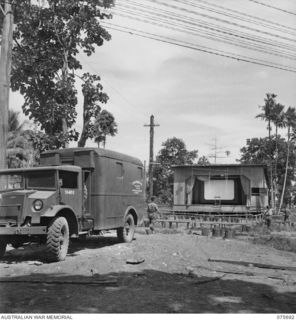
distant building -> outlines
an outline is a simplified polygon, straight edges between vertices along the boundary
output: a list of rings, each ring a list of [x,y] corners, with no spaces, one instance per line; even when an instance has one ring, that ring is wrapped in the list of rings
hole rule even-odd
[[[268,197],[269,181],[267,175],[267,168],[263,165],[246,165],[236,164],[220,165],[208,165],[204,166],[198,165],[188,165],[174,166],[174,198],[173,209],[176,211],[183,211],[203,213],[236,213],[259,212],[268,205]]]

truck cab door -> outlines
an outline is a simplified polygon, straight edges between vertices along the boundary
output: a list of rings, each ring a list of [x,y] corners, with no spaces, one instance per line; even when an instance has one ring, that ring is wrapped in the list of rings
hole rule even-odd
[[[59,185],[60,193],[60,200],[62,204],[70,205],[69,206],[73,209],[77,216],[81,216],[81,206],[82,198],[80,188],[78,181],[80,176],[78,172],[74,172],[65,170],[59,170],[59,181],[60,187]]]
[[[82,211],[85,216],[90,216],[92,211],[91,208],[91,171],[87,170],[83,170],[82,174],[83,184],[83,190],[82,188],[83,194],[83,198]]]

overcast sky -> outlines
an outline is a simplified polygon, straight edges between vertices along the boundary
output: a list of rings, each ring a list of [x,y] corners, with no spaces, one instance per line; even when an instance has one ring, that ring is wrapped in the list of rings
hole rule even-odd
[[[85,71],[99,74],[110,99],[105,108],[114,114],[118,125],[118,134],[112,138],[107,138],[106,148],[129,154],[144,160],[149,159],[149,128],[143,126],[148,123],[150,115],[154,114],[156,123],[161,126],[155,128],[155,155],[160,149],[162,144],[166,139],[174,137],[183,139],[189,150],[198,149],[200,156],[214,154],[212,149],[215,138],[220,149],[218,163],[233,163],[239,156],[239,151],[245,144],[247,138],[266,136],[266,124],[255,117],[260,111],[258,107],[264,103],[265,94],[269,92],[279,95],[277,100],[286,106],[296,106],[296,73],[289,72],[227,58],[137,36],[132,33],[124,33],[109,29],[113,39],[100,47],[92,57],[80,56]],[[181,18],[185,16],[192,21],[201,20],[205,23],[213,23],[237,32],[243,32],[253,36],[262,36],[268,41],[280,42],[286,45],[295,46],[295,36],[228,17],[194,7],[195,4],[202,4],[197,0],[187,1],[193,5],[181,5],[186,1],[162,0],[170,6],[162,6],[153,1],[144,0],[137,3],[156,8],[154,12],[170,11],[173,19],[176,12]],[[114,18],[109,22],[128,28],[132,28],[201,46],[254,58],[296,68],[295,60],[283,58],[207,39],[203,37],[125,18],[122,11],[114,11]],[[294,28],[296,33],[296,15],[270,8],[249,0],[207,0],[208,3],[218,5],[250,15]],[[263,3],[296,13],[296,2],[292,0],[257,0]],[[13,109],[21,110],[22,98],[14,92],[11,96],[10,104]],[[130,3],[123,0],[117,0],[118,8],[123,8]],[[76,128],[81,130],[81,108],[77,108],[79,115]],[[266,32],[262,34],[250,31],[249,27]],[[232,25],[222,23],[221,18],[230,21]],[[225,150],[231,151],[229,158],[225,157]],[[282,39],[289,36],[294,42]],[[248,28],[241,28],[234,24],[241,24]],[[96,146],[90,140],[87,146]],[[173,9],[172,5],[181,7]],[[273,37],[267,33],[277,34]]]

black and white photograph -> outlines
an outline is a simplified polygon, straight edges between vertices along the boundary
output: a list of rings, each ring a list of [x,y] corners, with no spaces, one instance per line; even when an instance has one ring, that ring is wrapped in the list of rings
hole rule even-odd
[[[259,319],[296,320],[296,0],[0,0],[0,320],[66,320],[129,317],[189,319]]]

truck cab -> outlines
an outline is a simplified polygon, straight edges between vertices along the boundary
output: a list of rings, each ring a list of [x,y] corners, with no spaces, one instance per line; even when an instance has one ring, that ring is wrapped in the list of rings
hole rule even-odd
[[[132,241],[136,225],[141,223],[145,207],[143,189],[144,181],[141,163],[133,158],[109,151],[99,151],[92,149],[75,148],[49,152],[42,156],[41,166],[32,168],[10,169],[0,171],[0,258],[5,254],[7,243],[17,247],[28,241],[37,241],[46,244],[46,256],[49,261],[59,261],[66,258],[70,238],[75,238],[86,234],[97,233],[103,230],[116,229],[118,237],[121,241],[128,242]],[[67,164],[63,159],[67,158]]]

